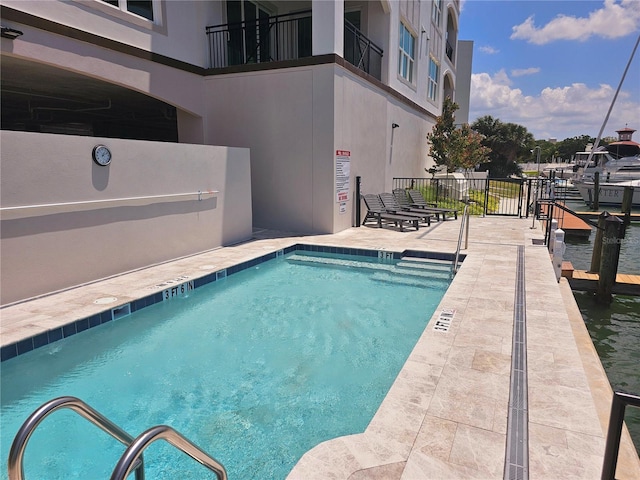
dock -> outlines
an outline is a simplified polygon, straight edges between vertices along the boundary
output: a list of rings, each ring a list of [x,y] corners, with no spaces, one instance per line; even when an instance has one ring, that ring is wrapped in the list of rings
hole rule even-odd
[[[577,216],[583,219],[596,220],[604,212],[588,211],[581,211],[579,212],[575,212]],[[630,222],[640,222],[640,213],[630,213]],[[622,219],[625,217],[625,214],[618,212],[609,212],[607,209],[607,212],[611,215],[618,217]]]
[[[573,270],[570,266],[569,262],[563,262],[562,269],[562,273],[568,280],[570,285],[573,290],[588,291],[596,291],[599,278],[599,274],[582,270]],[[611,292],[615,294],[636,296],[640,296],[640,275],[626,274],[617,273],[616,277],[616,281]]]
[[[583,219],[578,216],[560,208],[553,208],[553,218],[557,220],[558,224],[558,228],[562,229],[566,235],[583,237],[587,237],[591,234],[592,226]],[[546,203],[540,206],[542,215],[546,216],[549,207]],[[564,205],[560,202],[558,202],[559,205]]]

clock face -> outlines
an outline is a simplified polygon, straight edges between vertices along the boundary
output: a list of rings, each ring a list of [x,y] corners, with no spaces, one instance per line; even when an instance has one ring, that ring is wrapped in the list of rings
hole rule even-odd
[[[106,146],[102,145],[98,145],[94,147],[92,154],[94,160],[98,165],[105,166],[110,164],[112,158],[110,150]]]

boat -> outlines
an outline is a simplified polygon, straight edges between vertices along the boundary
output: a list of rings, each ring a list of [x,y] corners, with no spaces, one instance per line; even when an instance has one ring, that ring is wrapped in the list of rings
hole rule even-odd
[[[625,188],[628,187],[633,187],[633,192],[632,207],[640,207],[640,179],[629,180],[617,182],[605,182],[599,183],[599,205],[610,205],[621,206]],[[577,180],[573,182],[580,194],[587,205],[591,205],[594,200],[594,181]]]
[[[610,183],[640,179],[640,145],[632,139],[634,129],[626,127],[617,131],[619,138],[605,147],[600,147],[593,151],[590,144],[583,152],[577,152],[574,156],[574,161],[577,180],[593,181],[597,171],[600,176],[600,181]]]
[[[627,127],[617,131],[619,137],[618,141],[612,143],[607,146],[592,150],[588,147],[584,152],[577,152],[574,157],[576,168],[576,176],[573,182],[586,204],[590,205],[594,200],[594,185],[596,173],[599,173],[599,204],[621,206],[625,187],[634,187],[632,206],[640,207],[640,144],[632,140],[633,129]]]

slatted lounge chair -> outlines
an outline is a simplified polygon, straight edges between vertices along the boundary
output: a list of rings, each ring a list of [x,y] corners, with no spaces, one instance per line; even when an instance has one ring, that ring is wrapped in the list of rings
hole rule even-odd
[[[394,214],[387,212],[382,203],[378,195],[372,194],[364,194],[363,198],[368,211],[362,223],[363,226],[368,220],[375,220],[380,228],[382,227],[382,221],[390,222],[399,227],[400,231],[404,231],[403,228],[405,222],[411,224],[418,230],[419,228],[419,219],[404,215]]]
[[[455,209],[438,208],[426,202],[420,191],[415,190],[411,189],[407,191],[412,202],[410,202],[413,207],[423,208],[431,213],[438,213],[442,215],[442,219],[445,220],[447,215],[453,214],[455,219],[457,219],[457,210]]]
[[[397,202],[393,194],[389,193],[381,193],[379,196],[385,209],[390,213],[400,214],[417,218],[422,223],[431,224],[431,218],[434,216],[424,210],[404,208]]]

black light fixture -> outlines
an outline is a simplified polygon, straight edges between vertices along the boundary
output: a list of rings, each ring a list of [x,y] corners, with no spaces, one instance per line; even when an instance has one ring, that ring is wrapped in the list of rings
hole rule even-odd
[[[392,123],[392,129],[398,128],[400,126],[396,123]]]
[[[2,26],[1,29],[0,36],[4,38],[7,38],[13,40],[22,35],[23,35],[23,32],[18,30],[7,27]]]

